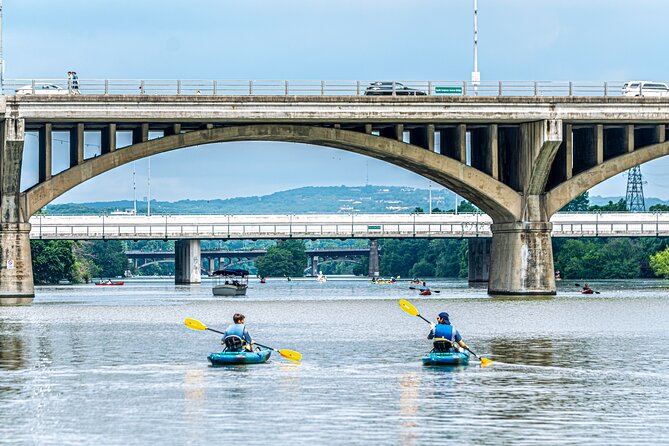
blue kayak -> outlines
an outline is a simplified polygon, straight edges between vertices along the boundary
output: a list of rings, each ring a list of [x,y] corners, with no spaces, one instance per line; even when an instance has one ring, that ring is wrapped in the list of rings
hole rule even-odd
[[[212,366],[218,366],[242,364],[258,364],[265,363],[269,358],[271,354],[271,350],[267,349],[260,349],[262,350],[252,352],[248,351],[233,352],[229,351],[225,351],[218,353],[213,353],[208,356],[208,360],[211,362]]]
[[[422,359],[424,365],[437,366],[447,366],[468,365],[470,356],[468,352],[435,352],[433,351],[424,356]]]

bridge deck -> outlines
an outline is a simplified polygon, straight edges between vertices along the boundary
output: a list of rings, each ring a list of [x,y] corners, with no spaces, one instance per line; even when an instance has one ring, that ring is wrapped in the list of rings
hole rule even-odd
[[[31,219],[32,228],[30,236],[34,239],[69,239],[84,240],[107,239],[135,240],[142,239],[280,239],[293,238],[300,239],[365,238],[464,238],[491,237],[491,219],[484,214],[309,214],[305,215],[245,215],[239,216],[215,215],[119,216],[36,216]],[[556,214],[552,219],[554,237],[644,237],[669,236],[669,214],[647,213],[617,213],[613,214]]]

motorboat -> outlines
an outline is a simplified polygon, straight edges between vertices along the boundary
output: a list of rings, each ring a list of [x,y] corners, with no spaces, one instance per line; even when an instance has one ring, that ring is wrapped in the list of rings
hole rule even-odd
[[[120,286],[124,285],[124,281],[112,281],[108,279],[106,280],[99,280],[101,281],[95,283],[96,286]]]
[[[212,289],[213,295],[218,296],[245,296],[248,288],[248,281],[249,271],[241,269],[226,269],[216,271],[212,274],[216,277],[216,283]]]

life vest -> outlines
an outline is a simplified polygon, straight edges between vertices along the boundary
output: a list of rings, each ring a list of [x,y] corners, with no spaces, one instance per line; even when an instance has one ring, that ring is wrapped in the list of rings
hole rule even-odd
[[[246,342],[247,333],[244,324],[231,324],[226,330],[223,339],[222,339],[228,349],[233,351],[237,350],[241,350],[243,346]]]
[[[437,324],[434,331],[434,338],[433,338],[435,350],[444,352],[456,350],[455,335],[457,331],[452,325],[448,324]]]

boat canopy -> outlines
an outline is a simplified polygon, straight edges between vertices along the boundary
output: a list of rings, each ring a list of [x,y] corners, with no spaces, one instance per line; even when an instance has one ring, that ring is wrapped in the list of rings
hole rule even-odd
[[[244,277],[249,275],[249,271],[241,269],[227,269],[223,270],[218,270],[213,273],[213,275],[232,276],[240,276]]]

